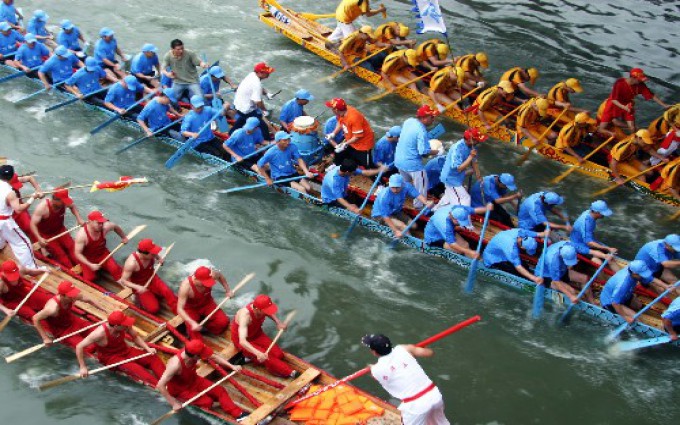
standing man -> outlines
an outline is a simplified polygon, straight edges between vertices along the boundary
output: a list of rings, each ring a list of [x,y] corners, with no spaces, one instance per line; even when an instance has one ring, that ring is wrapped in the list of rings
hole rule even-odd
[[[326,135],[326,140],[336,148],[335,164],[340,164],[347,158],[354,160],[360,166],[367,168],[373,168],[372,149],[375,143],[374,134],[369,122],[362,113],[352,106],[348,106],[342,98],[335,98],[325,103],[325,105],[330,108],[337,118],[338,122],[336,127],[331,133]],[[341,129],[345,135],[345,140],[339,144],[334,143],[335,136]]]
[[[531,256],[535,255],[538,244],[534,238],[539,236],[546,237],[548,232],[537,233],[529,230],[517,229],[509,229],[498,233],[492,237],[483,252],[483,258],[485,267],[492,268],[523,277],[537,284],[543,283],[543,278],[532,273],[523,265],[521,255],[522,251]]]
[[[188,99],[201,94],[196,67],[208,68],[209,64],[201,61],[196,53],[189,50],[185,50],[183,42],[178,39],[171,40],[171,50],[166,53],[162,61],[163,74],[173,81],[172,87],[175,92],[175,97],[180,101],[185,95]]]
[[[275,181],[300,176],[294,165],[297,165],[303,172],[307,178],[313,178],[314,174],[310,172],[305,162],[300,155],[297,145],[290,143],[291,139],[291,135],[283,131],[278,131],[275,136],[275,140],[276,146],[269,148],[257,163],[257,170],[260,175],[265,178],[268,185],[272,186]],[[302,193],[307,194],[311,189],[309,181],[305,179],[280,184],[289,187]]]
[[[573,229],[568,225],[561,225],[553,222],[549,222],[545,214],[549,211],[558,216],[566,222],[567,218],[565,214],[555,207],[564,203],[564,198],[554,192],[538,192],[529,196],[521,203],[518,216],[518,228],[540,232],[545,230],[548,223],[551,229],[562,229],[569,232]]]
[[[230,131],[230,135],[237,129],[243,126],[248,118],[253,117],[267,117],[269,113],[262,99],[262,95],[266,95],[268,99],[272,99],[273,95],[269,94],[262,86],[262,80],[267,79],[276,70],[263,62],[255,64],[253,71],[244,78],[239,85],[236,91],[234,99],[234,106],[238,113],[237,118]],[[271,140],[271,134],[265,120],[260,119],[260,129],[265,140]]]
[[[289,132],[292,130],[292,125],[295,119],[301,116],[305,116],[307,115],[304,108],[308,103],[314,100],[314,96],[308,91],[304,89],[300,89],[295,93],[295,97],[284,104],[281,109],[279,117],[279,121],[283,129]]]
[[[178,295],[177,314],[183,318],[187,326],[187,331],[191,339],[202,339],[200,332],[204,329],[210,334],[219,336],[227,330],[229,325],[229,319],[221,309],[217,309],[217,304],[212,295],[212,288],[219,281],[224,288],[226,297],[232,297],[233,293],[223,274],[217,270],[200,265],[192,275],[183,280],[180,284]],[[216,309],[215,313],[202,327],[199,323]]]
[[[370,366],[371,374],[392,397],[400,399],[401,403],[398,407],[401,413],[403,425],[450,425],[445,415],[443,397],[436,385],[431,381],[417,361],[415,357],[430,357],[435,353],[430,349],[409,344],[393,346],[389,338],[381,334],[372,334],[362,337],[361,343],[369,348],[374,356],[379,358],[377,362]]]
[[[156,131],[167,126],[171,123],[168,113],[172,114],[175,116],[180,116],[180,114],[173,105],[177,103],[173,88],[165,88],[155,97],[148,102],[137,117],[137,122],[148,137]],[[173,138],[179,138],[179,123],[171,127],[168,131]],[[177,133],[174,135],[171,133]]]
[[[370,10],[369,0],[341,0],[336,10],[335,16],[337,21],[337,27],[328,38],[325,47],[330,50],[336,48],[339,42],[357,30],[354,21],[361,16],[371,17],[381,13],[386,14],[386,8],[382,4],[379,9]]]
[[[570,234],[570,241],[579,254],[589,256],[591,261],[598,265],[611,254],[616,255],[617,249],[606,245],[596,240],[594,234],[598,220],[602,218],[611,216],[613,213],[604,200],[596,200],[591,205],[589,210],[584,211],[574,223],[573,227]],[[617,272],[620,268],[616,262],[610,262],[608,267]]]
[[[13,217],[15,213],[21,213],[27,210],[35,199],[35,194],[31,195],[26,203],[22,203],[20,199],[16,194],[10,183],[15,174],[13,165],[2,165],[0,168],[0,252],[8,243],[14,255],[23,267],[31,269],[37,269],[37,266],[30,240],[22,230],[18,226]]]
[[[643,261],[653,274],[653,275],[666,283],[671,284],[678,280],[677,276],[669,269],[680,267],[680,235],[676,234],[668,234],[665,238],[656,240],[649,242],[642,246],[636,255],[635,260]]]
[[[53,84],[58,84],[70,78],[74,73],[74,69],[80,69],[84,64],[72,53],[65,46],[61,45],[54,50],[54,54],[39,68],[38,75],[46,90],[50,90]]]
[[[418,192],[412,184],[405,182],[402,176],[398,174],[394,174],[389,179],[389,186],[380,190],[375,199],[371,213],[371,217],[379,219],[391,229],[396,239],[401,238],[410,218],[404,213],[403,208],[407,197],[416,198],[422,203],[431,208],[434,203],[428,202],[426,198]],[[417,228],[415,222],[413,228]]]
[[[206,106],[203,96],[199,94],[191,97],[191,102],[192,110],[186,114],[181,125],[181,135],[187,139],[194,139],[196,144],[195,149],[199,152],[208,154],[223,159],[228,158],[228,153],[223,146],[223,141],[214,135],[210,125],[206,125],[216,114],[218,111],[210,106]],[[221,112],[224,117],[230,105],[225,103]]]
[[[331,207],[344,208],[356,214],[361,212],[356,204],[351,203],[347,200],[349,183],[352,175],[376,176],[382,168],[367,170],[359,170],[356,163],[352,159],[347,159],[339,166],[333,166],[325,175],[322,182],[321,192],[321,196],[323,203]]]
[[[117,54],[122,61],[126,62],[126,57],[118,46],[117,41],[114,36],[114,31],[107,27],[105,27],[100,30],[100,37],[95,44],[94,51],[94,57],[99,65],[115,80],[121,79],[125,77],[125,72],[121,67],[119,61],[115,60]]]
[[[82,270],[82,275],[85,280],[94,281],[98,275],[98,271],[103,270],[109,273],[115,281],[120,280],[122,273],[122,269],[111,255],[102,265],[98,264],[103,261],[110,253],[106,246],[106,237],[109,232],[114,231],[121,239],[121,243],[128,244],[128,239],[120,226],[110,221],[99,211],[92,211],[88,216],[88,222],[78,231],[75,241],[75,257],[81,266]]]
[[[158,88],[160,84],[159,82],[159,78],[161,74],[159,59],[157,55],[157,49],[153,44],[147,43],[142,46],[141,52],[134,56],[131,63],[130,74],[136,77],[140,81],[148,87],[153,88]]]
[[[424,237],[424,242],[433,247],[448,249],[472,259],[479,258],[477,252],[471,248],[469,243],[460,236],[460,230],[464,228],[470,231],[474,230],[470,218],[471,213],[482,214],[488,209],[493,209],[492,203],[484,207],[474,209],[470,207],[458,205],[451,205],[438,209],[430,218],[425,228]],[[478,243],[482,243],[481,239]]]
[[[522,195],[521,191],[518,191],[513,175],[507,173],[486,176],[480,181],[476,181],[472,186],[470,191],[471,201],[471,206],[476,208],[483,206],[490,201],[495,205],[490,215],[490,220],[496,221],[505,225],[511,228],[515,226],[511,216],[505,209],[502,204],[509,203],[516,199],[519,199]],[[513,194],[507,194],[511,191],[517,191]]]

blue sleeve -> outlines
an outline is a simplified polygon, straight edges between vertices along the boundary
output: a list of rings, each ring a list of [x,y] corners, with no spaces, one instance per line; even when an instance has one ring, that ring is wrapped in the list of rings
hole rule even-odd
[[[150,113],[152,102],[149,102],[142,110],[139,114],[137,118],[145,122],[146,122]]]
[[[263,167],[271,161],[271,158],[273,154],[273,148],[269,148],[265,153],[258,161],[257,163],[258,167]]]
[[[46,60],[39,69],[39,72],[46,74],[50,72],[52,67],[52,63],[50,60]]]
[[[44,44],[40,43],[41,56],[43,57],[48,56],[50,55],[50,51]]]
[[[232,148],[239,142],[240,142],[243,132],[242,128],[237,130],[225,141],[226,146],[230,147],[228,148]]]
[[[76,72],[73,75],[67,79],[65,83],[66,85],[73,86],[76,84],[77,78],[79,76],[80,72],[80,70]]]
[[[332,192],[335,199],[342,198],[344,198],[345,194],[345,189],[343,181],[342,182],[343,179],[338,176],[335,176],[332,183]]]
[[[493,183],[493,179],[487,180],[485,178],[484,183],[484,187],[485,191],[484,193],[486,202],[491,202],[496,200],[502,196],[498,193],[497,186]]]
[[[467,158],[467,156],[464,157],[462,152],[463,144],[457,144],[455,147],[452,164],[452,168],[456,170],[457,172],[457,170],[460,166]]]
[[[416,137],[417,147],[418,153],[422,156],[428,155],[430,151],[429,138],[427,135],[425,130],[421,130],[423,131],[419,131]]]
[[[412,184],[408,183],[407,183],[405,187],[406,192],[407,196],[408,196],[412,198],[417,198],[420,194],[418,191]]]
[[[190,130],[190,129],[192,125],[193,118],[193,114],[188,114],[184,119],[182,122],[181,128],[181,132],[191,131]],[[232,138],[228,139],[231,140],[231,139]]]
[[[15,56],[15,60],[17,60],[23,62],[24,60],[24,54],[26,50],[26,46],[28,45],[23,44],[25,45],[20,46],[18,50],[16,51]]]
[[[292,109],[291,101],[288,101],[282,108],[280,113],[279,120],[286,123],[289,123],[293,121],[293,107]]]
[[[101,79],[106,78],[106,72],[100,67],[99,67],[97,72],[98,74],[98,78]]]
[[[291,151],[291,158],[296,161],[301,158],[301,156],[298,148],[297,145],[293,144],[290,144],[292,145],[288,145],[292,148]]]
[[[133,74],[137,73],[141,73],[140,67],[139,65],[140,59],[143,54],[144,53],[139,53],[133,58],[130,69],[130,73]]]
[[[533,219],[536,223],[543,223],[547,221],[547,218],[544,213],[539,203],[535,202],[530,206],[530,214]],[[540,202],[540,199],[537,200]]]
[[[120,87],[118,83],[115,84],[109,88],[105,97],[105,102],[113,103],[117,96],[118,87]]]
[[[264,139],[260,128],[258,127],[254,133],[253,132],[253,136],[254,144],[259,144],[264,141]],[[292,145],[290,146],[294,146],[296,145]]]

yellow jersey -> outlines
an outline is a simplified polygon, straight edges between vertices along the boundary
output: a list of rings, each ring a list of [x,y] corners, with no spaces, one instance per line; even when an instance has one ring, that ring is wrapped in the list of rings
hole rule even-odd
[[[523,104],[519,109],[516,115],[517,117],[517,127],[523,127],[527,128],[536,125],[539,121],[540,117],[539,113],[534,107],[535,101],[531,100]]]
[[[440,44],[444,44],[441,40],[437,39],[431,39],[422,43],[417,47],[416,52],[418,58],[420,62],[426,61],[430,57],[434,56],[442,60],[446,58],[441,58],[437,50],[437,46]]]
[[[627,161],[633,157],[637,152],[639,148],[635,141],[635,135],[631,135],[631,136],[622,141],[618,142],[612,149],[610,153],[611,157],[619,162],[623,162]]]
[[[587,133],[587,127],[579,127],[576,123],[572,121],[564,126],[560,131],[557,138],[555,146],[558,149],[562,150],[568,147],[572,148],[578,145],[583,139]]]
[[[559,82],[554,86],[550,89],[547,95],[547,99],[551,101],[552,103],[557,102],[570,103],[569,97],[569,93],[568,88],[565,82]]]
[[[381,70],[384,74],[389,74],[401,72],[403,70],[408,66],[408,62],[406,56],[406,50],[398,50],[388,55],[384,61]]]
[[[342,41],[342,42],[338,49],[342,54],[346,55],[359,56],[363,56],[366,51],[366,45],[369,40],[362,37],[360,31],[355,31]]]
[[[444,93],[456,88],[458,84],[454,67],[450,66],[447,66],[436,72],[431,78],[429,87],[433,92],[438,93]]]
[[[475,75],[479,75],[480,73],[479,66],[480,68],[480,63],[476,59],[474,54],[470,54],[459,57],[456,62],[456,66],[463,69],[463,71],[468,72]]]
[[[336,17],[337,21],[346,24],[350,24],[363,14],[367,13],[370,9],[369,0],[342,0],[336,10]]]
[[[478,106],[478,109],[482,111],[486,111],[492,107],[497,101],[499,95],[498,90],[498,86],[493,86],[483,91],[475,100],[474,104]]]

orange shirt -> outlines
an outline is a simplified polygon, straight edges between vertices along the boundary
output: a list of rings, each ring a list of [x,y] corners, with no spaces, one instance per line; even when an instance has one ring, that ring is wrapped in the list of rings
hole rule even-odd
[[[356,150],[361,151],[367,151],[373,148],[375,143],[373,130],[372,130],[368,121],[356,108],[349,106],[348,105],[346,114],[338,119],[345,135],[345,139],[348,140],[358,136],[360,138],[350,146]]]

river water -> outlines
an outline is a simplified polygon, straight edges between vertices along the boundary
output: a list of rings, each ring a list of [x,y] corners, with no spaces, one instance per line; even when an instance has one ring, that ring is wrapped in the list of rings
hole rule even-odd
[[[374,360],[357,342],[364,333],[384,332],[397,342],[414,342],[477,313],[484,321],[435,345],[436,357],[421,362],[444,393],[449,417],[457,424],[671,424],[680,419],[677,349],[665,348],[634,356],[614,356],[601,341],[609,328],[579,315],[568,328],[560,329],[552,325],[562,311],[549,305],[542,321],[534,322],[529,319],[530,297],[481,279],[472,297],[460,291],[466,274],[443,261],[403,249],[385,253],[384,239],[359,228],[348,248],[328,236],[343,231],[348,223],[267,190],[225,195],[215,191],[248,182],[234,173],[200,182],[196,177],[210,168],[194,159],[185,160],[169,173],[162,165],[172,151],[150,142],[122,155],[114,155],[115,150],[141,133],[116,124],[93,138],[87,131],[103,121],[102,115],[77,105],[46,115],[42,110],[59,99],[44,96],[17,106],[10,101],[35,90],[35,86],[19,79],[0,86],[0,154],[14,159],[20,172],[36,170],[45,186],[115,179],[121,175],[147,176],[154,184],[117,193],[73,193],[81,211],[99,208],[125,228],[148,223],[147,234],[162,244],[177,243],[163,277],[174,286],[199,263],[208,261],[223,270],[232,283],[253,270],[258,276],[227,309],[230,314],[257,292],[271,293],[284,310],[299,309],[294,325],[281,342],[286,349],[340,377]],[[633,66],[642,66],[651,77],[650,87],[670,104],[680,98],[677,73],[679,3],[635,0],[612,2],[553,1],[441,1],[456,54],[485,50],[491,60],[490,81],[513,65],[535,66],[543,72],[537,86],[545,92],[557,80],[573,76],[580,79],[586,90],[574,102],[594,109],[608,94],[614,79]],[[277,108],[302,86],[318,97],[307,109],[315,115],[324,109],[321,100],[340,95],[355,103],[375,92],[373,87],[349,75],[328,84],[315,81],[335,69],[258,22],[256,1],[218,0],[133,1],[65,0],[19,2],[25,11],[47,9],[53,24],[68,16],[92,39],[102,25],[113,27],[123,51],[132,54],[146,42],[155,43],[163,53],[173,38],[182,38],[188,48],[207,54],[211,62],[220,59],[231,78],[241,79],[257,61],[266,60],[277,69],[265,85],[273,91],[284,90],[272,104]],[[113,376],[100,376],[39,394],[34,388],[35,383],[61,373],[77,371],[73,353],[56,347],[11,365],[0,363],[0,423],[71,424],[143,424],[169,408],[155,393]],[[662,220],[673,211],[667,206],[623,188],[606,197],[616,214],[600,224],[599,237],[620,247],[623,257],[631,257],[643,241],[664,236],[678,225]],[[547,188],[549,180],[564,169],[534,156],[521,170],[514,170],[519,152],[497,142],[482,147],[480,164],[484,172],[514,171],[525,193]],[[414,107],[394,96],[361,107],[379,133],[413,114]],[[574,217],[590,203],[589,193],[605,186],[600,182],[575,174],[555,188],[568,199],[569,211]],[[29,327],[13,323],[3,333],[0,346],[2,356],[40,341]],[[385,0],[391,17],[414,26],[407,1]],[[333,10],[336,2],[287,1],[300,11],[326,13]],[[662,112],[655,103],[640,103],[639,120],[648,122]],[[384,398],[386,394],[366,377],[356,384]],[[447,141],[459,138],[461,128],[447,121]],[[166,423],[204,423],[185,413]]]

